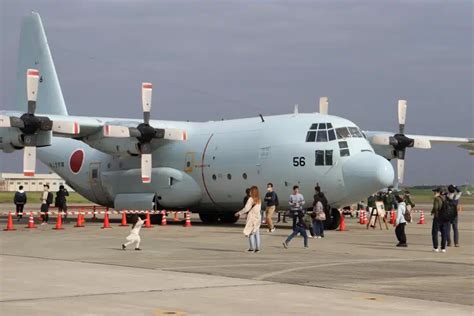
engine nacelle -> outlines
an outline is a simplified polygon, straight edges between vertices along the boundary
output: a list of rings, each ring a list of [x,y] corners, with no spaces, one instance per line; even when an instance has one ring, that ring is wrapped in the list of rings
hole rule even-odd
[[[10,153],[14,151],[22,149],[24,146],[21,129],[13,128],[0,128],[0,150],[5,151],[3,152]],[[41,147],[50,146],[52,141],[52,131],[41,131],[37,133],[37,143],[36,147]]]
[[[122,138],[106,138],[99,136],[93,136],[84,138],[84,142],[90,146],[102,152],[110,154],[129,155],[139,155],[140,153],[138,146],[138,142],[136,139]]]

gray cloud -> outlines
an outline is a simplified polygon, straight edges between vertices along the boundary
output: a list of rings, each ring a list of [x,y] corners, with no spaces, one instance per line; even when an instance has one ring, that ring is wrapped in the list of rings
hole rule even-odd
[[[42,15],[70,114],[79,115],[140,117],[140,81],[152,81],[155,85],[153,118],[181,120],[202,120],[252,116],[258,113],[275,114],[291,112],[293,104],[298,103],[301,111],[315,111],[318,98],[324,95],[330,96],[330,113],[351,119],[365,130],[397,130],[396,105],[398,98],[407,98],[409,103],[407,132],[415,134],[473,137],[473,42],[472,1],[439,2],[413,1],[392,2],[376,1],[279,2],[265,1],[209,2],[173,1],[11,1],[1,2],[1,56],[0,99],[3,108],[12,108],[16,58],[21,17],[33,8]],[[412,184],[474,181],[474,162],[465,151],[452,146],[440,146],[429,151],[413,150],[408,153],[406,183]],[[2,170],[19,170],[19,165],[9,156],[1,154]]]

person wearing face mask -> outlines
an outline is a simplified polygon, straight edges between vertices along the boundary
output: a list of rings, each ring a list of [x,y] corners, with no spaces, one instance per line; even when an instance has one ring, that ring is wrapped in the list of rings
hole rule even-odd
[[[266,203],[266,207],[265,211],[266,217],[266,222],[268,227],[268,231],[270,232],[274,232],[275,231],[275,227],[272,220],[273,213],[275,212],[276,207],[278,207],[279,203],[277,194],[273,191],[273,184],[268,182],[267,187],[267,192],[265,196],[264,200]]]

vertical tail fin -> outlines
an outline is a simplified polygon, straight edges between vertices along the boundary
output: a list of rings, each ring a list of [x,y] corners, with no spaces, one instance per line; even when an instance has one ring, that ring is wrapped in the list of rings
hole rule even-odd
[[[20,38],[20,43],[18,55],[17,83],[16,90],[16,108],[21,111],[26,111],[27,103],[26,78],[26,72],[28,68],[38,69],[40,73],[40,80],[37,99],[37,113],[46,114],[68,115],[58,78],[41,19],[40,15],[34,11],[23,19]]]

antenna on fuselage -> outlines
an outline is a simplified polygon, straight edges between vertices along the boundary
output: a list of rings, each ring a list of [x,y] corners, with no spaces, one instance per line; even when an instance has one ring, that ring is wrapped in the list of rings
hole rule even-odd
[[[299,113],[298,110],[298,104],[295,104],[294,107],[294,115],[297,115]]]
[[[260,118],[261,118],[262,122],[266,122],[265,121],[262,114],[259,114]]]
[[[319,103],[319,113],[327,115],[328,113],[328,108],[329,104],[328,101],[328,97],[321,97]]]

